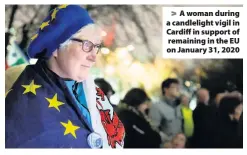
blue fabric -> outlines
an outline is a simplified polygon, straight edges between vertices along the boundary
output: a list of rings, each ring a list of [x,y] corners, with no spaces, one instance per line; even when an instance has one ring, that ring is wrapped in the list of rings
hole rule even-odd
[[[77,105],[79,108],[84,117],[86,118],[88,122],[91,126],[92,128],[91,118],[90,113],[89,113],[87,104],[84,91],[82,83],[79,83],[77,90],[76,89],[78,96],[79,94],[78,98],[80,102],[78,102],[78,101],[73,93],[72,88],[75,82],[76,81],[70,80],[72,81],[65,81],[66,84],[69,90],[71,95],[72,95],[74,100],[77,104]]]
[[[28,54],[30,58],[39,58],[41,57],[36,55],[39,54],[44,50],[46,49],[46,54],[42,57],[48,59],[52,54],[59,46],[62,42],[63,43],[79,30],[86,25],[94,23],[94,22],[91,18],[86,10],[79,6],[75,5],[69,5],[64,8],[56,8],[57,12],[54,20],[52,20],[52,13],[53,13],[55,9],[50,12],[48,16],[42,23],[47,22],[49,22],[49,26],[44,27],[42,31],[40,27],[37,32],[37,38],[33,39],[29,46],[28,50]]]
[[[40,63],[27,66],[12,87],[10,92],[7,95],[5,99],[5,147],[8,148],[90,148],[87,141],[88,135],[94,131],[84,124],[85,118],[81,113],[77,105],[72,98],[67,89],[64,80],[58,78],[50,74],[44,69]],[[66,128],[60,122],[68,124],[69,120],[75,126],[79,127],[75,132],[76,138],[70,133],[66,134]],[[40,85],[41,87],[36,89],[36,95],[30,92],[23,94],[25,90],[24,85],[29,85],[33,80],[35,85]],[[65,103],[58,107],[59,111],[55,108],[50,106],[50,105],[46,98],[52,99],[56,95],[59,102]]]

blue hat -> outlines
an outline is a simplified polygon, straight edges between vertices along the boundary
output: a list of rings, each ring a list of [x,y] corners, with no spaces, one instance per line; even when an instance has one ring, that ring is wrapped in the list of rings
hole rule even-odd
[[[53,51],[54,51],[63,43],[83,27],[89,24],[93,24],[94,22],[93,21],[86,10],[79,6],[75,5],[61,5],[50,12],[48,16],[42,23],[39,29],[35,35],[31,38],[31,42],[28,49],[28,54],[30,58],[43,58],[47,59],[51,56]]]

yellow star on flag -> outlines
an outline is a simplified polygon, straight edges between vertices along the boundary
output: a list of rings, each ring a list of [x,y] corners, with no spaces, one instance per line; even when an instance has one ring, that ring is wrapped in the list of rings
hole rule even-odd
[[[13,90],[12,89],[8,90],[5,94],[5,98],[6,98],[9,92]]]
[[[46,21],[48,22],[43,22],[40,27],[41,31],[42,30],[46,27],[48,26],[50,21]]]
[[[61,5],[57,8],[63,9],[67,7],[69,5],[62,4],[64,5]]]
[[[57,97],[57,93],[53,96],[54,97],[50,99],[48,98],[45,99],[51,104],[49,104],[49,108],[54,107],[56,109],[60,112],[59,106],[64,105],[62,104],[66,104],[65,103],[58,101]]]
[[[37,38],[38,36],[38,34],[34,34],[36,35],[32,36],[31,40],[33,40]]]
[[[34,84],[34,80],[33,79],[29,85],[23,85],[21,86],[25,88],[25,91],[22,93],[25,94],[29,92],[34,93],[32,94],[36,95],[36,89],[40,88],[41,86],[42,85],[38,85]]]
[[[73,125],[71,121],[69,119],[67,124],[63,122],[59,122],[65,127],[65,130],[64,135],[70,134],[75,138],[77,138],[76,135],[75,131],[79,129],[81,127]]]
[[[55,8],[51,15],[52,19],[53,20],[54,20],[58,11],[57,8]]]

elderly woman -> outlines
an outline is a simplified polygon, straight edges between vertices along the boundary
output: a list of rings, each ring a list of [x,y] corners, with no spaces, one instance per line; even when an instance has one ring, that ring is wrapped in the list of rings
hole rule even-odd
[[[101,43],[101,31],[94,23],[85,9],[75,5],[61,5],[53,10],[43,22],[36,34],[32,37],[32,41],[29,46],[28,53],[31,58],[38,58],[38,62],[34,65],[27,66],[13,85],[6,97],[6,116],[5,143],[7,148],[122,148],[125,133],[123,125],[114,111],[107,98],[101,89],[95,86],[93,78],[89,76],[89,71],[95,62],[97,53],[99,52]]]

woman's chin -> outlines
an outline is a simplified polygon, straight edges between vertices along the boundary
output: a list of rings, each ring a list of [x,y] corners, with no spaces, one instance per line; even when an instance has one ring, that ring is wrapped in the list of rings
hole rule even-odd
[[[78,82],[81,82],[87,79],[88,78],[88,74],[84,75],[86,74],[77,76],[76,80],[77,79],[76,81]]]

